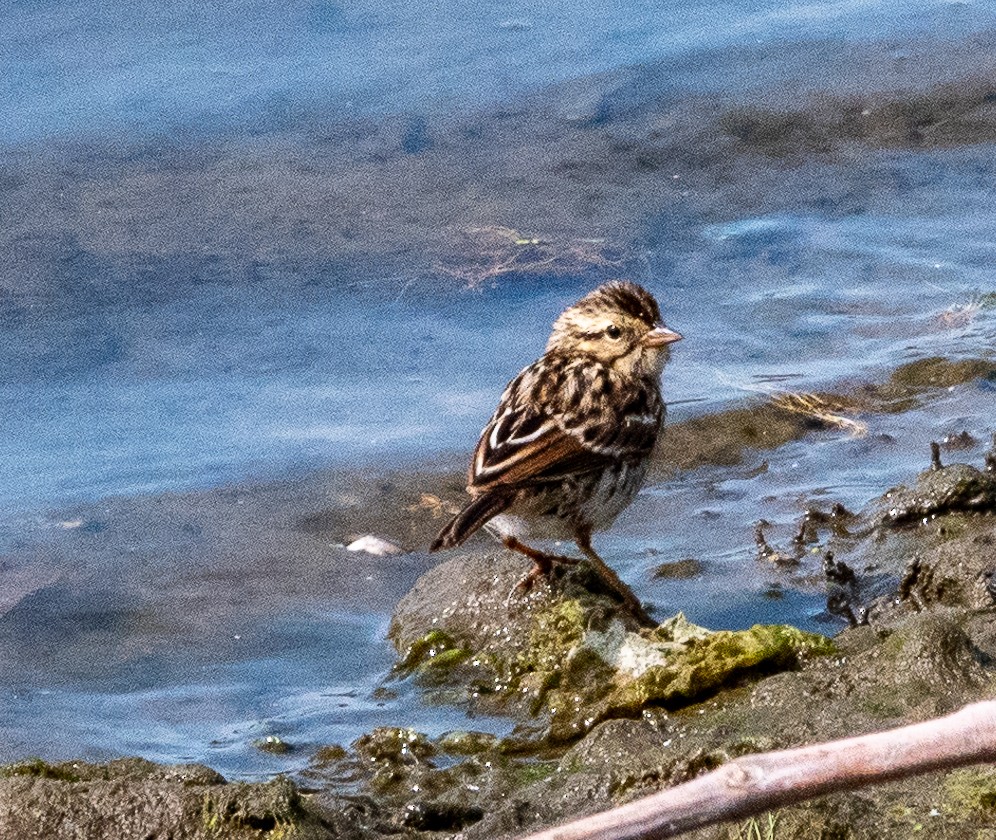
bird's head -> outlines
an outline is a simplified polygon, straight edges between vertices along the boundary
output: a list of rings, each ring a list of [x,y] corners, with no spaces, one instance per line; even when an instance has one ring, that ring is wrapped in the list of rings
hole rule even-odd
[[[597,360],[624,375],[645,376],[659,376],[670,354],[669,345],[681,339],[681,335],[662,324],[658,303],[647,290],[630,281],[612,281],[599,287],[565,310],[555,322],[546,350],[571,355],[583,355]]]

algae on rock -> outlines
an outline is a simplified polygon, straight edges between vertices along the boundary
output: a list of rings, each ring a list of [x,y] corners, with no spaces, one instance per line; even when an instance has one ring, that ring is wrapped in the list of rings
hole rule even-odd
[[[493,710],[542,717],[547,727],[543,739],[550,744],[576,739],[605,719],[637,716],[645,706],[676,708],[700,700],[746,678],[796,667],[804,656],[830,653],[835,648],[827,638],[785,626],[756,626],[747,630],[715,632],[693,625],[680,614],[653,629],[640,628],[609,596],[587,590],[572,568],[550,587],[541,587],[513,606],[493,594],[511,591],[521,574],[521,562],[500,554],[489,558],[460,557],[428,571],[397,609],[390,636],[402,653],[403,672],[416,675],[431,687],[446,683],[449,691],[463,692],[464,700]],[[461,651],[447,669],[431,664],[445,651]]]

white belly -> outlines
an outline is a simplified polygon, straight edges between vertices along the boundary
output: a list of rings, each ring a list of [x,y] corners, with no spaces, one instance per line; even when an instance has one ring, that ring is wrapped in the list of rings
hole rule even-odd
[[[587,486],[575,508],[576,514],[570,517],[549,512],[550,507],[556,507],[556,494],[530,498],[514,505],[507,511],[492,518],[485,528],[498,537],[511,536],[521,540],[532,538],[542,539],[573,540],[577,522],[588,524],[594,532],[609,528],[621,512],[630,504],[642,485],[647,469],[647,462],[634,465],[623,465],[618,473],[605,471],[592,488]]]

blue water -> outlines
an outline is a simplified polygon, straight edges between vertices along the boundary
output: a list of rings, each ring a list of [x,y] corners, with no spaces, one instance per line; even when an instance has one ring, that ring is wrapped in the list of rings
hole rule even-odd
[[[427,560],[413,552],[402,567],[368,560],[346,591],[317,546],[311,559],[283,555],[281,522],[260,524],[261,533],[224,532],[205,550],[196,531],[158,495],[327,470],[331,484],[360,465],[382,471],[438,459],[458,469],[506,380],[541,351],[553,317],[596,282],[592,276],[502,278],[470,288],[447,277],[389,270],[359,279],[347,265],[315,266],[266,278],[201,276],[195,251],[105,262],[39,221],[12,236],[25,262],[7,265],[0,291],[0,586],[0,761],[28,755],[102,757],[135,752],[158,760],[203,760],[233,775],[263,775],[306,765],[306,752],[284,760],[251,749],[250,740],[270,734],[305,745],[348,740],[377,724],[507,729],[507,721],[468,721],[460,710],[424,707],[410,689],[386,700],[373,694],[394,658],[383,638],[391,604]],[[181,151],[269,132],[410,118],[403,148],[415,156],[426,142],[413,115],[480,111],[488,120],[530,95],[565,113],[593,111],[582,100],[641,103],[645,81],[697,95],[792,83],[820,87],[804,58],[811,44],[825,63],[839,47],[874,42],[899,63],[909,45],[929,48],[995,24],[991,10],[968,3],[936,2],[525,4],[214,4],[39,2],[8,3],[0,33],[0,151],[45,155],[48,145],[108,147],[136,138],[167,137]],[[713,209],[647,219],[637,278],[660,297],[667,321],[685,335],[664,378],[675,422],[779,388],[811,391],[843,380],[880,379],[900,363],[932,355],[992,357],[996,328],[992,303],[996,176],[991,145],[947,149],[878,151],[830,162],[787,161],[755,212],[727,211],[726,193],[753,186],[713,179]],[[914,418],[881,418],[866,440],[830,433],[749,459],[738,469],[707,468],[647,490],[599,546],[642,596],[713,627],[786,620],[821,628],[821,593],[801,588],[778,601],[759,598],[771,581],[752,561],[751,524],[763,517],[785,530],[812,496],[826,495],[854,507],[910,474],[931,440],[967,428],[982,442],[991,424],[991,393],[971,384],[954,390]],[[701,558],[708,572],[694,581],[653,583],[646,572],[659,558]],[[136,499],[151,510],[145,528],[116,521],[113,497]],[[259,537],[275,544],[254,568],[242,568],[239,548]],[[97,206],[81,203],[73,212],[117,245]],[[75,505],[100,500],[108,507],[95,521],[75,521]],[[819,200],[842,183],[851,189],[851,210]],[[666,173],[660,187],[679,207],[688,187]],[[255,233],[280,243],[284,220],[275,217]],[[728,52],[747,55],[736,74],[721,70]],[[0,236],[23,222],[0,207]],[[751,49],[767,56],[764,73],[752,74]],[[87,155],[68,165],[85,182]],[[43,188],[62,190],[59,171]],[[20,177],[4,168],[0,187]]]
[[[200,133],[219,129],[249,131],[291,125],[304,113],[323,112],[332,118],[493,103],[531,89],[654,60],[681,59],[693,72],[698,56],[727,48],[822,39],[867,40],[916,32],[962,36],[992,18],[992,11],[973,4],[862,0],[826,2],[720,2],[705,0],[690,3],[500,2],[473,7],[458,3],[363,2],[348,4],[316,0],[275,5],[263,2],[180,3],[14,0],[7,4],[0,36],[0,124],[6,126],[1,143],[19,143],[57,136],[70,138],[123,131]],[[697,84],[731,85],[739,80],[698,80]]]
[[[83,309],[44,303],[0,312],[4,352],[0,360],[0,462],[0,504],[6,516],[105,496],[212,486],[248,477],[265,478],[293,469],[372,462],[407,463],[470,447],[507,379],[541,352],[550,324],[560,309],[588,289],[585,279],[551,280],[543,285],[506,283],[476,291],[427,286],[290,290],[278,298],[246,286],[198,286],[171,300],[100,302]],[[690,416],[765,390],[764,381],[786,379],[809,391],[847,377],[875,379],[897,364],[919,356],[987,354],[994,329],[991,308],[947,329],[940,326],[946,310],[968,306],[989,288],[996,247],[987,235],[996,218],[989,202],[991,178],[969,183],[947,153],[901,163],[912,174],[948,161],[951,183],[904,200],[880,213],[836,219],[780,214],[702,227],[692,249],[661,250],[671,276],[643,281],[662,299],[666,318],[686,336],[665,376],[665,394],[681,404],[672,417]]]

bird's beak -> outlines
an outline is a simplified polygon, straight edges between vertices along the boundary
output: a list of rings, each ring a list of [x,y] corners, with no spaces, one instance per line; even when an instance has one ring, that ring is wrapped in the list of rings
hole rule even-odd
[[[661,347],[681,340],[683,336],[677,332],[663,325],[659,325],[647,333],[642,340],[643,345],[647,347]]]

